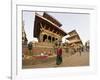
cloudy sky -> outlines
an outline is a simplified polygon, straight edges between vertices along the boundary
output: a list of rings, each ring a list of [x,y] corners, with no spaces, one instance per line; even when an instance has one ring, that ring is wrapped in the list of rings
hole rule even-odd
[[[62,27],[61,27],[64,31],[69,32],[74,29],[76,29],[76,31],[77,31],[79,35],[82,40],[83,43],[88,40],[89,40],[89,33],[90,19],[90,15],[88,14],[74,13],[56,13],[58,12],[54,13],[55,12],[51,13],[53,12],[47,12],[47,13],[57,19],[62,25]],[[33,34],[34,22],[35,12],[33,11],[23,11],[23,18],[25,31],[28,39],[28,43],[29,41],[33,41],[35,38],[34,39]],[[41,15],[44,13],[42,12],[36,12]]]

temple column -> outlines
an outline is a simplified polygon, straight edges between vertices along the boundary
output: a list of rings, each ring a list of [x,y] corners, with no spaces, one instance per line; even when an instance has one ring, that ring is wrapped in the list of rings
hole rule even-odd
[[[52,38],[54,37],[51,37],[51,43],[53,43],[53,42]]]
[[[40,34],[40,42],[43,42],[43,34]]]
[[[45,42],[49,42],[48,38],[48,34],[47,37],[45,41]]]

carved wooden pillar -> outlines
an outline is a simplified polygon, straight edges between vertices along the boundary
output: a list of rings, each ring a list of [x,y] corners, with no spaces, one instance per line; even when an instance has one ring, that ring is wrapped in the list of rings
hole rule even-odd
[[[40,42],[43,42],[43,34],[40,34]]]

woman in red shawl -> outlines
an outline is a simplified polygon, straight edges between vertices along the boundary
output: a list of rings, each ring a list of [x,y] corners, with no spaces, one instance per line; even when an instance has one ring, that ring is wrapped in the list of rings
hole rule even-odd
[[[56,60],[56,64],[59,65],[62,63],[62,48],[59,46],[57,49],[56,53],[57,55]]]

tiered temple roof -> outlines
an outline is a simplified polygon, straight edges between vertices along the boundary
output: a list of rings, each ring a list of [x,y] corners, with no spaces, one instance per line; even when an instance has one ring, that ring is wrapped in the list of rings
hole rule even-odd
[[[49,20],[58,26],[61,27],[62,25],[60,22],[53,17],[49,15],[45,12],[44,11],[43,17]]]
[[[40,32],[40,30],[41,26],[40,28],[40,23],[45,25],[46,24],[52,29],[53,29],[57,31],[63,35],[64,36],[68,34],[61,28],[60,29],[61,23],[59,22],[55,19],[46,13],[42,14],[44,15],[42,16],[36,13],[35,16],[34,30],[34,37],[37,37],[38,39]],[[47,27],[47,26],[46,25],[46,27]]]
[[[70,37],[66,38],[69,42],[69,44],[75,44],[79,43],[80,45],[84,45],[83,44],[77,32],[75,31],[77,30],[73,30],[68,33],[69,36]]]

